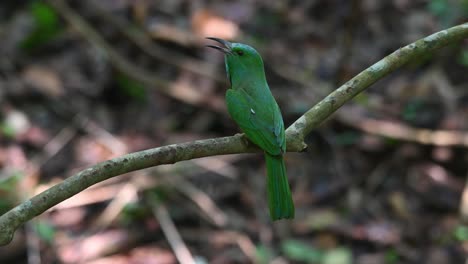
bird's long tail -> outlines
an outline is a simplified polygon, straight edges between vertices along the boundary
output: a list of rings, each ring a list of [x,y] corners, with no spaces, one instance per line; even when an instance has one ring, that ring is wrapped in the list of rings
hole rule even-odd
[[[267,185],[268,199],[270,214],[272,220],[278,220],[283,218],[288,219],[294,218],[295,211],[290,189],[288,181],[286,174],[285,164],[282,155],[275,156],[265,153],[265,156],[267,168]]]

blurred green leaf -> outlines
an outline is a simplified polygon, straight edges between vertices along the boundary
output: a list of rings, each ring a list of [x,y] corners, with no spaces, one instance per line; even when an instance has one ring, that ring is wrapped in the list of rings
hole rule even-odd
[[[454,235],[457,240],[465,242],[468,241],[468,226],[463,225],[459,225],[454,231]]]
[[[282,250],[287,257],[293,260],[298,261],[303,261],[309,263],[318,263],[322,260],[323,254],[321,251],[315,248],[308,244],[298,240],[285,240],[281,245]]]
[[[458,58],[459,63],[464,66],[468,67],[468,50],[463,50],[459,53],[461,53],[459,57]]]
[[[339,145],[352,145],[356,143],[360,138],[362,134],[354,131],[349,131],[347,132],[340,133],[336,135],[336,140],[335,142]]]
[[[127,214],[140,216],[148,214],[147,207],[139,203],[133,202],[131,203],[127,203],[124,207],[122,212]]]
[[[148,200],[149,198],[150,204],[154,204],[163,203],[167,201],[170,195],[173,190],[167,186],[161,185],[162,186],[157,186],[147,191],[145,196],[146,196]]]
[[[428,4],[428,8],[430,12],[437,16],[441,16],[448,12],[449,10],[448,4],[447,0],[430,0]]]
[[[351,264],[353,260],[351,251],[347,248],[335,248],[337,249],[333,249],[326,252],[323,257],[322,264]]]
[[[29,6],[29,11],[35,22],[35,27],[31,34],[23,41],[21,45],[23,49],[27,50],[31,50],[48,42],[52,39],[58,35],[62,28],[59,22],[59,17],[55,10],[48,5],[42,1],[33,1]]]
[[[271,259],[273,258],[273,254],[271,250],[267,247],[263,245],[260,245],[256,247],[255,257],[256,259],[256,263],[261,264],[265,264],[270,263]]]
[[[388,264],[393,264],[398,263],[399,259],[399,256],[395,249],[390,249],[386,251],[385,256],[385,263]]]
[[[120,215],[120,216],[119,220],[124,224],[128,224],[145,218],[146,217],[151,213],[148,207],[140,203],[139,203],[133,202],[135,203],[127,203],[124,207]]]
[[[56,231],[54,227],[49,223],[44,221],[41,221],[37,222],[35,227],[38,235],[41,239],[49,243],[51,243],[53,242]]]
[[[362,92],[356,96],[353,100],[356,104],[363,106],[368,106],[369,104],[369,97],[368,93],[364,92]]]
[[[54,10],[48,5],[41,1],[35,1],[31,3],[30,10],[32,14],[33,14],[39,27],[46,28],[50,28],[54,27],[58,24],[59,18],[58,20],[58,16]]]
[[[0,192],[16,192],[16,188],[19,181],[22,175],[20,172],[15,172],[10,175],[9,176],[0,178]]]
[[[405,121],[410,122],[414,121],[418,116],[418,112],[419,114],[423,107],[423,103],[421,100],[415,99],[413,100],[411,100],[408,102],[403,110],[402,116]]]
[[[468,1],[466,0],[455,1],[443,0],[432,0],[428,2],[428,10],[439,19],[443,27],[448,27],[454,25],[458,20],[466,18],[468,14]]]
[[[333,210],[328,210],[324,209],[326,210],[318,210],[313,212],[309,214],[306,220],[307,226],[312,230],[322,230],[330,227],[339,224],[340,214]]]
[[[5,213],[12,208],[14,204],[13,200],[9,199],[0,198],[0,215],[1,215]]]
[[[1,135],[2,135],[8,138],[13,138],[15,135],[16,134],[14,129],[11,126],[4,122],[1,122],[0,125],[0,131]]]
[[[468,0],[461,0],[461,8],[464,15],[468,15]]]
[[[123,74],[118,74],[116,78],[116,81],[118,85],[119,90],[125,95],[142,102],[147,100],[147,91],[143,85],[139,82],[135,80],[130,78]]]
[[[16,202],[18,197],[17,196],[17,186],[22,176],[23,175],[19,172],[14,172],[11,174],[0,178],[0,215],[11,209]]]

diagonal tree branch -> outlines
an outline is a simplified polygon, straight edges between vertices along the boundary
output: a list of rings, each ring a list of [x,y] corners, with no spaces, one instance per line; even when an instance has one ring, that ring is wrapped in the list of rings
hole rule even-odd
[[[449,44],[468,37],[468,22],[445,30],[440,31],[401,48],[369,67],[331,93],[303,115],[288,128],[287,135],[289,140],[288,145],[292,149],[299,149],[303,141],[304,137],[345,103],[377,81],[400,67],[409,61],[416,59],[422,55],[441,48]]]
[[[129,154],[97,164],[66,179],[62,182],[20,204],[6,213],[0,216],[0,245],[8,244],[12,240],[14,233],[21,225],[52,207],[98,182],[129,172],[163,164],[172,164],[179,161],[217,155],[253,152],[260,150],[243,139],[243,135],[239,134],[234,136],[201,140],[185,143],[169,145]],[[468,22],[436,33],[399,49],[365,70],[333,92],[303,115],[286,130],[287,144],[288,151],[301,151],[305,148],[304,137],[346,102],[386,75],[395,70],[407,62],[449,44],[468,37]]]

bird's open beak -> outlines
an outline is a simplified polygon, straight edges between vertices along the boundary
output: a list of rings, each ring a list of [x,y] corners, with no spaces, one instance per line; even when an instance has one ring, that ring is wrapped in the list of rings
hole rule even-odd
[[[205,46],[208,47],[213,48],[222,52],[226,54],[230,54],[231,52],[231,46],[232,46],[230,42],[222,39],[212,37],[208,37],[206,38],[217,42],[224,46],[220,47],[221,46],[207,45]]]

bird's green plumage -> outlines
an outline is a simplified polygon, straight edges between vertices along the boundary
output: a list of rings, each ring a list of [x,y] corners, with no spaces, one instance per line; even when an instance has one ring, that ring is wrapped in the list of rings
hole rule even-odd
[[[286,147],[284,128],[281,112],[268,86],[265,76],[262,58],[256,50],[247,45],[239,43],[230,43],[223,40],[210,38],[221,43],[224,47],[209,46],[219,49],[225,53],[225,62],[227,74],[232,87],[226,91],[226,100],[228,111],[231,116],[250,140],[264,150],[267,167],[267,186],[270,215],[273,220],[294,218],[294,206],[287,178],[283,157]]]
[[[267,153],[265,153],[265,157],[267,168],[267,182],[268,196],[270,215],[273,220],[285,218],[293,218],[294,216],[295,210],[288,182],[284,161],[282,155],[278,155],[274,156]]]

